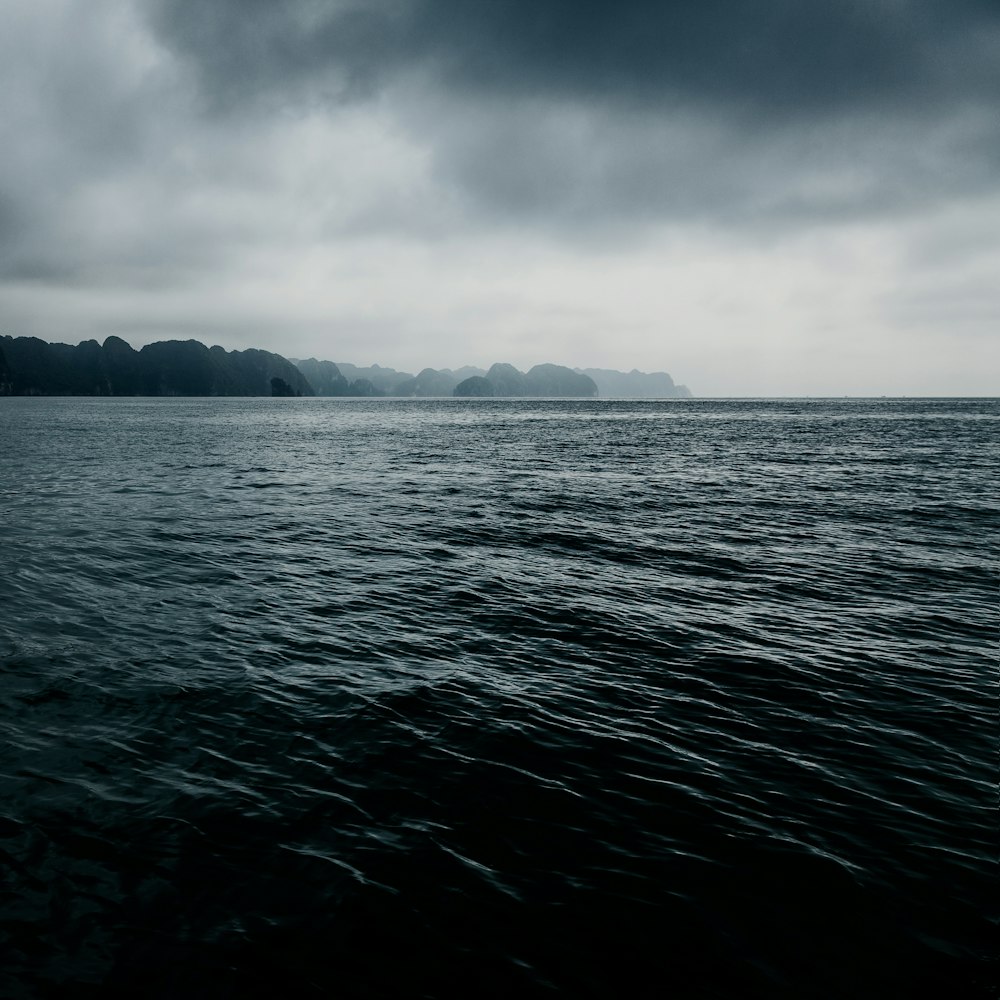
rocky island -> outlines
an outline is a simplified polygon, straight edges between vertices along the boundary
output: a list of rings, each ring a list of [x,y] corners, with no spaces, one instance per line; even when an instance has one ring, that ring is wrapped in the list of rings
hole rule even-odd
[[[313,389],[297,367],[279,355],[264,350],[227,351],[217,346],[209,348],[195,340],[150,343],[137,352],[122,339],[112,335],[101,344],[92,339],[75,346],[45,342],[39,339],[4,336],[0,340],[0,395],[168,396],[227,396],[314,395]]]
[[[129,396],[277,396],[382,397],[597,398],[683,398],[691,395],[685,386],[675,385],[669,374],[571,368],[554,364],[539,364],[523,373],[509,363],[498,363],[486,370],[469,365],[455,370],[424,368],[416,375],[377,365],[366,367],[311,358],[301,361],[258,349],[228,351],[219,346],[208,347],[196,340],[156,342],[137,351],[119,337],[110,335],[102,344],[90,339],[74,346],[28,337],[1,336],[0,341],[0,396],[49,395]]]

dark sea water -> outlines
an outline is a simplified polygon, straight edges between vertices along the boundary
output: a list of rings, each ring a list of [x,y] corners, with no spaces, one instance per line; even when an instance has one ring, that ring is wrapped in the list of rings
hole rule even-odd
[[[1000,548],[1000,402],[995,400],[831,401],[384,401],[233,399],[1,399],[0,404],[0,874],[0,995],[7,997],[844,997],[996,997],[998,575]]]

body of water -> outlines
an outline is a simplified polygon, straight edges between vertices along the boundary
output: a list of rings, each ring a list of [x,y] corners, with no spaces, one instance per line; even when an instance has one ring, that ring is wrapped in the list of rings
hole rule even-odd
[[[4,996],[271,997],[846,997],[995,997],[1000,402],[993,400],[680,401],[137,399],[0,399],[0,991]]]

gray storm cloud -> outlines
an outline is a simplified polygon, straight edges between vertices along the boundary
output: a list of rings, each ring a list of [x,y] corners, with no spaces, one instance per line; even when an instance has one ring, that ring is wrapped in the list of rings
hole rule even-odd
[[[443,87],[503,96],[546,94],[555,98],[606,99],[659,112],[671,100],[770,119],[835,113],[858,106],[909,107],[918,100],[927,113],[938,114],[971,98],[986,101],[1000,97],[1000,75],[995,64],[996,5],[974,0],[859,0],[834,3],[765,0],[750,5],[740,0],[634,0],[618,3],[555,0],[457,4],[440,0],[359,4],[296,0],[278,5],[261,0],[171,0],[155,5],[152,23],[162,41],[198,69],[201,83],[216,105],[242,104],[276,92],[350,97],[363,95],[416,68],[427,69]]]
[[[760,217],[774,214],[888,210],[909,200],[968,195],[996,182],[997,141],[983,142],[1000,103],[997,10],[987,3],[886,0],[846,3],[633,0],[629,3],[532,2],[455,4],[428,0],[377,5],[182,1],[159,4],[152,22],[159,38],[195,74],[205,109],[219,115],[365,100],[387,92],[416,139],[427,142],[443,178],[482,204],[548,221],[549,215],[617,220],[618,215]]]
[[[1000,312],[992,281],[1000,216],[1000,22],[994,2],[907,0],[830,3],[779,2],[479,3],[391,0],[382,4],[205,0],[12,2],[0,49],[0,319],[5,331],[68,340],[114,332],[141,342],[175,334],[347,360],[352,350],[398,366],[509,360],[671,368],[701,391],[932,391],[990,391],[998,359],[989,342]],[[969,372],[954,359],[956,337],[968,346]]]

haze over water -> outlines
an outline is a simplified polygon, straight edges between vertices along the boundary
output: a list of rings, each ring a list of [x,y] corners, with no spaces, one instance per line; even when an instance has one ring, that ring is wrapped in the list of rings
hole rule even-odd
[[[995,995],[996,689],[1000,409],[998,400],[573,401],[2,398],[0,402],[0,694],[5,747],[0,775],[0,859],[6,867],[0,991],[4,996],[533,996],[862,997]]]

